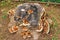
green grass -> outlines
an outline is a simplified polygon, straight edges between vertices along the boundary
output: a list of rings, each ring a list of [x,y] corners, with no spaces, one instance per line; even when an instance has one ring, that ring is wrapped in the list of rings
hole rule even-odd
[[[2,15],[2,18],[5,19],[7,18],[7,15]]]
[[[7,18],[7,10],[3,10],[2,13],[2,18],[5,19]]]
[[[53,26],[54,28],[59,26],[58,25],[58,24],[55,17],[52,17],[52,20],[54,24]],[[54,15],[54,13],[55,15],[54,10],[50,10],[48,13],[48,15]]]
[[[8,3],[10,2],[2,1],[1,1],[0,4],[1,7],[5,7],[10,4]]]
[[[55,33],[53,35],[52,40],[60,40],[58,38],[58,34],[60,34],[60,30],[58,26],[58,24],[55,17],[52,17],[52,19],[54,23],[53,27],[55,30],[54,29]]]
[[[52,40],[58,40],[58,39],[55,35],[54,37],[53,35]]]
[[[52,17],[52,20],[54,23],[53,27],[58,27],[58,22],[57,24],[56,18]]]
[[[54,22],[53,28],[55,29],[54,32],[55,30],[54,37],[53,35],[52,40],[58,40],[58,36],[57,38],[58,33],[60,33],[60,30],[57,30],[58,24],[55,17],[52,17],[52,21]]]

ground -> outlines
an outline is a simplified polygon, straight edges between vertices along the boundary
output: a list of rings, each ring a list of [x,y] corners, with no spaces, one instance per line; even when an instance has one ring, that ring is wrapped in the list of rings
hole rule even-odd
[[[13,8],[17,7],[18,4],[20,4],[20,2],[12,2],[8,1],[8,2],[3,1],[1,2],[0,3],[0,40],[23,40],[25,39],[22,39],[19,35],[21,34],[10,34],[8,30],[8,27],[9,19],[7,14],[8,10],[12,9]],[[41,4],[46,10],[46,12],[49,16],[49,18],[50,16],[53,21],[54,25],[52,27],[51,25],[50,33],[48,34],[42,34],[41,32],[38,40],[60,40],[60,6],[55,5],[51,5],[49,6],[46,4]],[[34,40],[29,38],[27,39],[26,40]]]

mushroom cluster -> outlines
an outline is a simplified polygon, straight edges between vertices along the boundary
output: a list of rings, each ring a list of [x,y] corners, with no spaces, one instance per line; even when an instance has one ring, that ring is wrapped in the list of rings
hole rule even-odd
[[[31,37],[32,34],[31,30],[32,31],[31,28],[36,29],[34,31],[36,31],[38,33],[38,32],[40,33],[41,32],[48,34],[50,32],[50,24],[52,24],[53,23],[52,20],[47,16],[47,13],[45,12],[45,9],[39,4],[38,3],[24,3],[24,4],[21,4],[17,6],[16,9],[14,9],[14,11],[13,10],[9,10],[8,14],[11,20],[13,20],[12,22],[10,21],[10,22],[8,26],[10,27],[8,28],[10,33],[14,33],[14,32],[17,32],[20,27],[22,27],[22,29],[20,33],[23,38],[26,38],[26,37]],[[15,25],[15,26],[12,26],[12,25]],[[13,17],[13,19],[11,19]],[[13,22],[13,21],[15,21]]]

